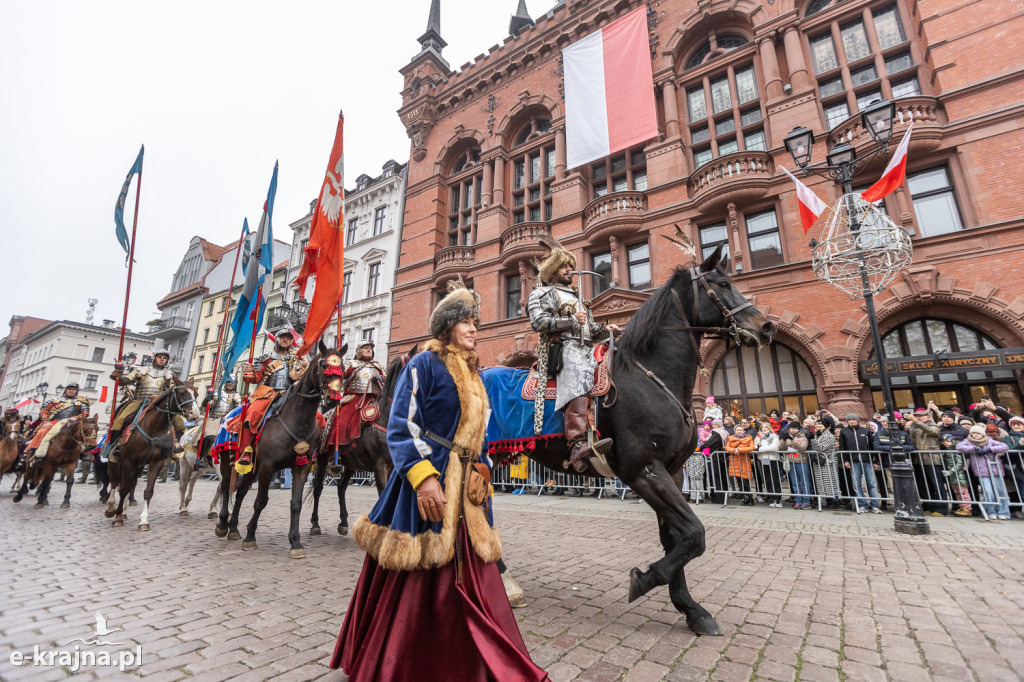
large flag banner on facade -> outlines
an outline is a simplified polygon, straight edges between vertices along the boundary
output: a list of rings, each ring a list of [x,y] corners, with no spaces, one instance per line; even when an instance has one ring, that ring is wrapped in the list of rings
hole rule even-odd
[[[781,170],[796,184],[800,215],[804,233],[806,234],[814,224],[818,218],[829,207],[814,192],[793,175],[786,169],[780,166]]]
[[[255,333],[261,325],[266,302],[261,290],[264,280],[273,269],[273,251],[272,216],[279,167],[275,165],[264,210],[254,241],[254,247],[249,258],[243,287],[231,326],[231,340],[224,355],[223,378],[231,376],[234,365],[253,341]]]
[[[575,168],[658,136],[657,120],[647,21],[647,9],[644,5],[563,50],[566,114],[567,167]]]
[[[343,262],[344,244],[342,231],[344,204],[343,114],[339,114],[335,139],[321,191],[312,216],[310,237],[301,269],[296,281],[296,286],[302,297],[309,276],[316,275],[315,287],[311,300],[304,335],[304,341],[299,351],[300,355],[308,352],[321,338],[342,297],[343,287]]]
[[[131,182],[134,175],[142,172],[144,152],[144,144],[140,149],[137,158],[128,173],[125,181],[116,203],[114,216],[115,222],[116,236],[120,244],[128,255],[130,251],[130,240],[123,219],[124,206]]]
[[[881,178],[861,194],[862,199],[871,203],[878,201],[887,196],[904,183],[906,175],[907,152],[913,125],[911,124],[906,131],[900,143],[894,153]]]

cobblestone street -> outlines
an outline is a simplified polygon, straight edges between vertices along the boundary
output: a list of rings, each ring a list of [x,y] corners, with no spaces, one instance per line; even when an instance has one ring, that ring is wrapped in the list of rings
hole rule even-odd
[[[631,604],[626,603],[627,572],[662,556],[652,511],[633,500],[498,495],[496,513],[510,570],[524,588],[529,604],[515,613],[533,658],[557,681],[736,680],[1017,680],[1024,676],[1024,522],[987,523],[971,519],[929,519],[934,535],[910,538],[893,533],[891,516],[702,505],[696,508],[707,527],[707,552],[687,569],[692,593],[720,622],[725,636],[696,638],[688,629],[662,587]],[[259,550],[243,553],[240,542],[216,538],[205,512],[214,484],[198,484],[189,517],[178,517],[176,484],[158,484],[149,533],[136,531],[139,507],[131,507],[125,528],[112,528],[92,486],[75,485],[71,510],[60,510],[56,483],[50,508],[33,510],[34,498],[12,505],[8,477],[0,495],[4,592],[0,616],[0,680],[60,680],[71,673],[58,666],[12,665],[12,653],[62,649],[70,639],[90,636],[100,612],[120,646],[81,648],[118,650],[141,647],[142,665],[121,673],[116,667],[84,666],[76,678],[143,678],[147,680],[343,680],[326,666],[364,555],[350,536],[338,536],[336,490],[326,489],[321,510],[322,537],[309,537],[309,504],[303,510],[304,561],[288,559],[286,491],[273,491],[258,534]],[[368,510],[376,496],[371,487],[350,490],[351,521]],[[248,522],[253,495],[243,505],[242,523]]]

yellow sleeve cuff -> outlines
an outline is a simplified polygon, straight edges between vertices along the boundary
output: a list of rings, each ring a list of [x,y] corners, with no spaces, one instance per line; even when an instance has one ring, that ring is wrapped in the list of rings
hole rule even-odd
[[[421,483],[427,478],[433,475],[439,476],[439,473],[429,460],[423,459],[412,467],[407,474],[407,478],[414,489],[418,489]]]

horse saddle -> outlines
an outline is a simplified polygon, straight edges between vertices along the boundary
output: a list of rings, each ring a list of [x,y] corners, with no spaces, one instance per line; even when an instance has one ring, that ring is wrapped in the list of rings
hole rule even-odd
[[[588,397],[599,397],[608,393],[610,386],[609,365],[611,354],[606,352],[606,347],[598,346],[602,351],[594,376],[594,383]],[[522,399],[530,402],[535,401],[538,383],[536,363],[530,370],[521,392]],[[546,382],[545,395],[545,400],[555,400],[557,395],[557,383],[555,379],[550,379]]]

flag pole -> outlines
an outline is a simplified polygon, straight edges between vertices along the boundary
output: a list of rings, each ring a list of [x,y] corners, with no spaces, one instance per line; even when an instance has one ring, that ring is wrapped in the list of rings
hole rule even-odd
[[[128,260],[128,269],[122,323],[120,332],[119,345],[115,369],[123,370],[123,353],[125,338],[134,261],[134,252],[136,243],[137,227],[142,176],[142,167],[138,172],[131,241]],[[115,380],[111,408],[111,415],[108,427],[108,435],[112,428],[117,411],[118,381]]]
[[[216,386],[218,394],[221,392],[217,382],[218,371],[221,360],[222,344],[230,305],[226,302],[224,308],[224,313],[218,334],[216,350],[210,389],[212,391]],[[236,249],[236,256],[227,295],[229,303],[233,291],[234,283],[243,243],[246,229],[244,223],[242,230]],[[200,452],[202,448],[202,439],[205,435],[205,431],[210,409],[210,401],[207,402],[202,427],[200,434]]]
[[[257,288],[256,297],[256,304],[254,308],[255,317],[253,319],[253,328],[249,352],[248,364],[252,365],[254,357],[255,342],[256,340],[259,315],[259,307],[261,302],[262,288],[262,284]],[[240,415],[240,422],[239,441],[241,441],[241,429],[245,428],[245,419],[249,402],[248,395],[246,395]]]

